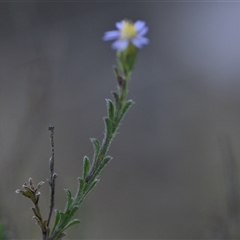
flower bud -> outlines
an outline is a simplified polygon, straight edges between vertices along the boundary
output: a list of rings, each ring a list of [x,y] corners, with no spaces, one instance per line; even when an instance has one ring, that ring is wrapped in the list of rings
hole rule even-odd
[[[127,48],[123,51],[119,51],[117,52],[117,56],[119,64],[122,69],[124,73],[125,74],[127,75],[131,73],[135,65],[137,56],[138,50],[133,44],[129,44]]]

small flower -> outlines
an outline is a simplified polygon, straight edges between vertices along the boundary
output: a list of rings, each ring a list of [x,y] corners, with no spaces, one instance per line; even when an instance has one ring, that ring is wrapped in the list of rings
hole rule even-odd
[[[128,20],[124,20],[116,23],[116,27],[118,30],[109,31],[104,34],[103,39],[104,41],[113,40],[117,40],[112,43],[112,48],[120,51],[124,51],[129,45],[129,44],[133,44],[135,47],[140,48],[144,45],[149,43],[149,40],[145,37],[144,36],[148,31],[148,27],[147,27],[145,22],[139,20],[134,23]]]

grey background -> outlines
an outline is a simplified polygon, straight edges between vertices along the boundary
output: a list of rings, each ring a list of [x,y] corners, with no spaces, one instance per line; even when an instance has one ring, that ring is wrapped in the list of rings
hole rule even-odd
[[[150,29],[148,35],[151,43],[141,50],[130,87],[130,96],[136,103],[126,117],[110,150],[114,159],[103,172],[99,184],[85,200],[77,216],[82,223],[67,230],[67,239],[171,239],[238,238],[239,204],[238,168],[240,156],[240,67],[240,3],[215,2],[90,2],[9,2],[0,3],[0,155],[0,217],[10,237],[21,239],[40,239],[40,231],[31,219],[30,201],[14,193],[31,176],[37,182],[48,179],[48,160],[51,153],[47,128],[50,124],[55,126],[55,140],[57,181],[56,208],[63,209],[65,202],[64,188],[69,188],[74,192],[77,186],[77,178],[80,174],[83,156],[93,154],[89,137],[103,138],[103,124],[102,117],[106,115],[105,98],[111,97],[110,92],[116,88],[112,67],[115,62],[115,52],[111,50],[110,44],[101,41],[104,32],[115,29],[115,23],[125,18],[145,20]],[[46,183],[41,190],[41,207],[46,217],[48,202],[48,187]]]

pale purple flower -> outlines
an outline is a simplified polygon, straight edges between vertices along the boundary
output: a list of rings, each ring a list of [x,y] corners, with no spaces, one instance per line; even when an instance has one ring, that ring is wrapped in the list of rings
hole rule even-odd
[[[145,22],[140,20],[139,20],[134,23],[131,23],[133,22],[126,20],[122,20],[124,21],[118,22],[116,23],[116,27],[118,30],[109,31],[104,33],[103,40],[106,41],[111,40],[115,40],[112,45],[112,48],[120,51],[124,51],[128,46],[131,43],[138,48],[142,48],[142,46],[149,43],[149,39],[143,36],[148,32],[148,27],[147,27]]]

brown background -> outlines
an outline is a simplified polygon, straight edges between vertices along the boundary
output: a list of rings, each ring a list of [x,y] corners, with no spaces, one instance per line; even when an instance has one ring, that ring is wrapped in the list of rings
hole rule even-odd
[[[55,134],[57,185],[56,208],[63,209],[65,202],[64,188],[70,188],[74,193],[81,170],[83,155],[92,155],[92,146],[88,138],[95,137],[101,139],[103,135],[103,124],[102,117],[106,115],[105,98],[109,98],[116,85],[112,69],[115,59],[115,52],[110,49],[110,44],[101,41],[104,32],[115,28],[114,23],[125,18],[145,20],[150,28],[149,35],[150,45],[141,50],[131,84],[130,96],[136,103],[127,115],[109,152],[114,158],[102,174],[100,183],[85,200],[77,217],[83,222],[67,231],[69,239],[171,239],[236,238],[240,236],[237,230],[239,215],[239,188],[237,175],[240,156],[240,58],[240,3],[200,2],[135,2],[131,1],[111,2],[10,2],[0,3],[0,179],[0,212],[1,220],[12,238],[25,239],[40,239],[40,231],[31,219],[30,201],[14,193],[31,176],[37,182],[48,178],[48,161],[50,154],[49,136],[47,129],[49,125],[55,125]],[[48,187],[46,183],[41,190],[41,206],[46,217],[48,202]]]

